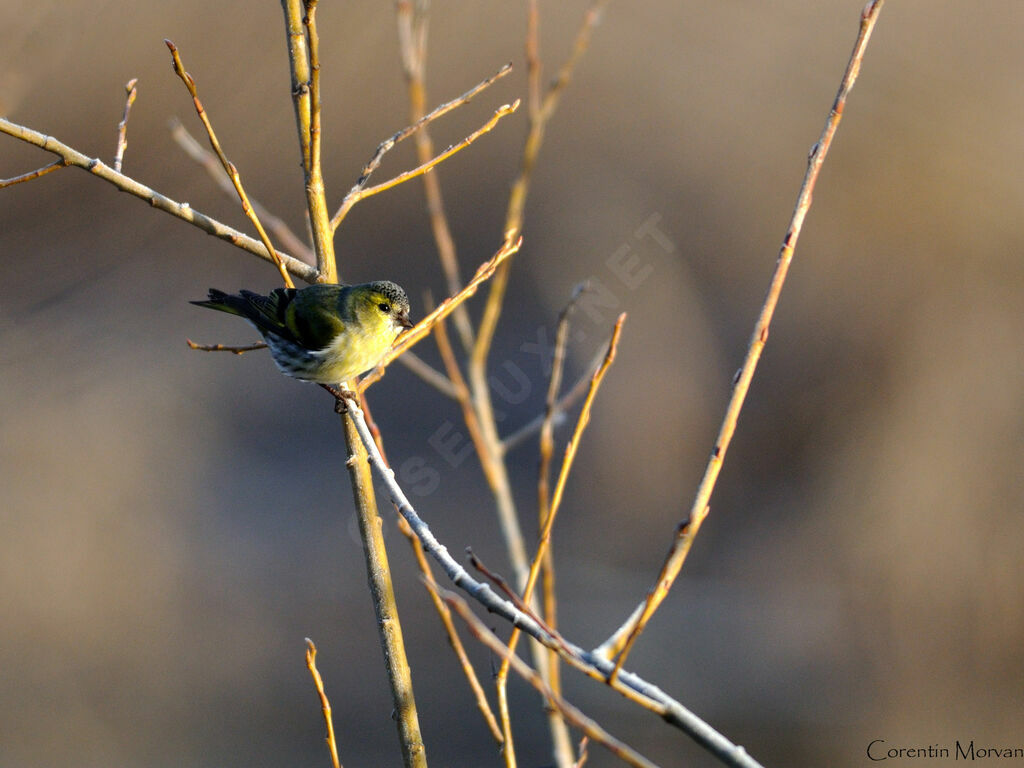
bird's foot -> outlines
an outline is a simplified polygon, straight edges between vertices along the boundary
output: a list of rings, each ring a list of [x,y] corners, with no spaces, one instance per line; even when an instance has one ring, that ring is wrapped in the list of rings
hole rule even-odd
[[[321,383],[320,386],[334,396],[336,400],[335,407],[336,413],[341,414],[347,412],[347,401],[350,400],[358,404],[359,397],[358,394],[350,390],[343,388],[337,388],[330,385]]]

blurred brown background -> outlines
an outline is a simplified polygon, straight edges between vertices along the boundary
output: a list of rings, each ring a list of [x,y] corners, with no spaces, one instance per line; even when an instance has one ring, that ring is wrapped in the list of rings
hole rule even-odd
[[[1022,538],[1024,99],[1024,4],[936,1],[887,4],[819,186],[769,340],[706,524],[681,579],[629,662],[768,765],[867,765],[866,745],[924,746],[962,741],[1022,747],[1024,673]],[[279,376],[263,352],[240,357],[189,352],[183,340],[249,343],[255,335],[241,323],[187,305],[210,287],[268,289],[278,283],[271,267],[74,169],[0,192],[0,569],[0,764],[7,766],[327,765],[319,709],[302,660],[304,636],[316,639],[346,766],[398,765],[399,757],[354,520],[339,426],[323,392]],[[554,535],[564,631],[585,646],[601,641],[643,595],[694,492],[765,290],[811,146],[819,134],[855,36],[861,1],[612,4],[553,120],[541,155],[491,370],[511,388],[518,368],[530,384],[501,405],[508,433],[540,411],[546,379],[538,356],[521,347],[552,328],[574,284],[588,278],[606,287],[605,301],[577,314],[567,380],[578,377],[622,309],[630,313],[617,363],[600,395]],[[174,39],[248,191],[301,231],[303,198],[279,3],[10,2],[0,2],[0,113],[110,161],[127,79],[140,78],[124,171],[168,195],[246,230],[242,214],[171,141],[166,122],[176,115],[197,135],[200,127],[161,40]],[[408,122],[392,9],[388,3],[321,4],[326,179],[338,202],[380,140]],[[415,458],[438,473],[438,489],[412,498],[453,552],[469,545],[495,567],[508,569],[475,457],[453,466],[428,440],[462,424],[456,407],[397,365],[373,392],[374,411],[395,465]],[[474,129],[500,104],[525,95],[522,3],[435,4],[427,75],[433,104],[450,99],[512,60],[517,72],[433,128],[441,149]],[[499,765],[392,521],[387,526],[429,759],[437,766]],[[391,278],[406,286],[420,315],[425,291],[444,294],[418,181],[358,205],[337,236],[345,279]],[[465,275],[496,248],[526,126],[522,111],[439,169]],[[568,676],[568,698],[662,765],[716,765],[683,736],[591,682]],[[542,52],[551,77],[566,54],[586,3],[542,3]],[[535,695],[513,682],[521,765],[550,761]],[[524,525],[532,529],[536,448],[526,444],[509,456]],[[0,136],[0,178],[51,162],[45,153]],[[647,277],[635,288],[622,283],[609,262],[626,245]],[[413,164],[411,146],[389,154],[379,181]],[[485,679],[491,660],[471,647]],[[590,765],[614,764],[595,746]]]

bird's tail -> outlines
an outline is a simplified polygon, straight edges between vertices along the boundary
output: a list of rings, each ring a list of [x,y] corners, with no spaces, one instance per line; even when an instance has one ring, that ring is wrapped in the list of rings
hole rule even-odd
[[[213,309],[248,318],[252,312],[252,309],[242,296],[232,295],[228,294],[216,289],[210,288],[208,294],[208,300],[204,301],[191,301],[192,304]]]
[[[242,290],[239,295],[228,294],[219,290],[211,288],[208,293],[208,300],[189,302],[196,305],[240,316],[250,321],[262,332],[269,332],[281,335],[289,335],[281,316],[281,308],[279,293],[289,293],[283,289],[274,290],[269,297]]]

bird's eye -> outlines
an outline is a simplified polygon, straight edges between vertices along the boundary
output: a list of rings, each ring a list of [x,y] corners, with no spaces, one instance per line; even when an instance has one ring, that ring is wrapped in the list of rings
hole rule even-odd
[[[380,310],[385,314],[390,313],[391,309],[390,304],[381,302],[377,305]]]

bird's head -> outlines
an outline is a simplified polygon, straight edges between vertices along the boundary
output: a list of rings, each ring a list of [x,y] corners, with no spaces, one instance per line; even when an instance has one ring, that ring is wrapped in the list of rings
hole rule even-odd
[[[390,334],[392,339],[402,331],[413,326],[409,318],[410,305],[406,294],[401,287],[390,281],[378,281],[354,287],[352,292],[355,314],[360,326],[374,333]]]

